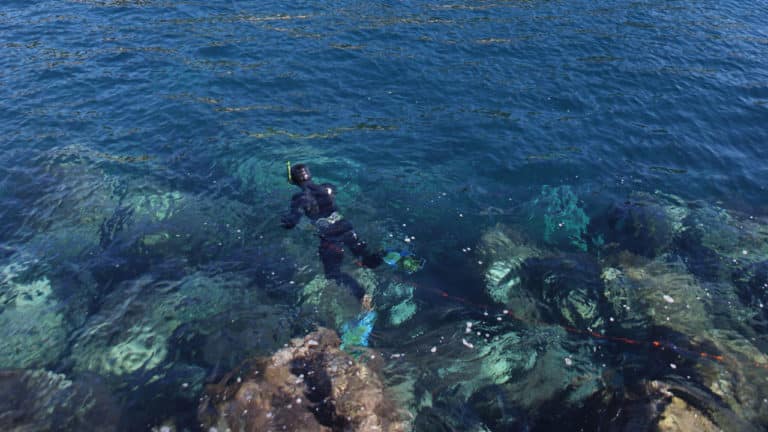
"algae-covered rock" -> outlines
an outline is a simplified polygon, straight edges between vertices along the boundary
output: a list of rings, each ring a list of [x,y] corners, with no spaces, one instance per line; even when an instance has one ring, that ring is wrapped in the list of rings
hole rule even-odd
[[[493,341],[476,343],[476,348],[468,357],[474,359],[480,359],[482,365],[480,369],[481,376],[488,380],[488,384],[500,385],[506,383],[514,377],[532,369],[536,364],[539,354],[523,341],[520,334],[511,331],[495,337]],[[447,374],[449,368],[437,370],[439,375]],[[456,367],[463,367],[459,363]]]
[[[759,309],[768,314],[768,261],[763,261],[747,266],[746,268],[736,271],[733,276],[738,290],[738,294],[741,300],[747,305],[759,308]]]
[[[318,275],[302,287],[299,302],[300,307],[304,315],[315,317],[319,323],[341,330],[344,324],[354,319],[361,311],[360,301],[354,296],[349,288],[332,280],[328,280],[324,276]]]
[[[613,267],[607,267],[602,270],[601,278],[605,286],[604,294],[608,305],[606,313],[608,321],[606,324],[611,328],[619,328],[625,330],[634,330],[648,326],[650,321],[645,316],[643,311],[645,306],[642,302],[639,293],[637,284],[631,279],[627,277],[621,269]]]
[[[2,343],[0,343],[0,367],[15,368],[41,367],[55,362],[66,348],[69,325],[63,315],[63,309],[53,294],[50,280],[46,277],[28,282],[20,282],[19,274],[28,269],[26,264],[13,262],[0,269],[0,331],[2,335]]]
[[[329,326],[345,334],[362,315],[364,308],[359,299],[354,296],[348,284],[354,284],[365,291],[366,295],[370,300],[370,306],[382,319],[376,320],[376,325],[396,327],[411,319],[417,313],[417,305],[414,298],[414,286],[393,280],[383,282],[378,279],[374,272],[368,269],[357,269],[345,278],[349,282],[345,283],[327,279],[319,275],[303,285],[300,293],[299,304],[303,315],[311,318],[322,325]],[[367,304],[369,299],[364,299]]]
[[[665,207],[651,201],[644,201],[637,200],[615,203],[602,214],[592,219],[589,229],[591,237],[599,240],[594,243],[602,248],[602,254],[621,251],[628,251],[634,254],[652,258],[664,252],[669,246],[673,239],[674,230],[673,223]]]
[[[570,429],[577,430],[595,430],[620,432],[639,431],[699,431],[710,432],[726,430],[757,431],[753,427],[720,405],[717,398],[692,386],[688,387],[674,379],[664,379],[656,380],[641,380],[627,385],[620,389],[607,386],[577,406],[566,406],[558,410],[553,402],[542,408],[547,409],[537,421],[537,429],[548,430],[559,428],[567,421]]]
[[[403,346],[397,348],[407,352],[403,366],[390,372],[400,381],[408,383],[410,375],[405,365],[413,365],[418,369],[410,373],[417,376],[413,389],[414,395],[407,404],[417,416],[427,415],[423,412],[429,407],[447,417],[457,416],[457,412],[441,411],[446,407],[462,406],[489,387],[495,388],[504,402],[504,407],[527,411],[560,394],[564,388],[570,388],[568,402],[576,404],[596,391],[598,368],[591,360],[593,345],[581,341],[574,343],[569,340],[568,332],[559,327],[542,325],[528,329],[521,329],[505,315],[488,316],[480,315],[484,319],[452,322],[432,316],[433,320],[443,325],[413,330],[411,336],[398,338]],[[403,359],[397,350],[394,358]],[[447,420],[441,424],[453,424]]]
[[[751,318],[750,310],[741,306],[732,287],[725,282],[703,283],[688,272],[686,264],[672,256],[662,256],[652,260],[646,260],[627,254],[620,258],[619,268],[607,268],[603,273],[607,288],[606,295],[612,305],[612,313],[617,325],[625,330],[631,329],[636,338],[653,328],[657,338],[659,332],[667,333],[669,338],[682,344],[683,348],[700,356],[700,361],[694,365],[699,382],[712,394],[708,395],[696,394],[685,400],[697,399],[700,407],[704,400],[717,399],[717,404],[707,403],[724,411],[716,418],[710,416],[721,429],[730,423],[740,424],[734,417],[753,424],[768,424],[768,416],[764,415],[764,400],[768,395],[768,386],[761,377],[768,366],[768,357],[759,350],[747,336],[734,329],[724,328],[724,324],[734,326],[722,320],[721,310],[736,322]],[[677,391],[691,391],[696,387],[686,385]],[[677,420],[668,420],[668,427],[675,427]],[[684,362],[686,357],[679,357],[673,362]],[[713,360],[710,356],[718,356],[721,360]]]
[[[643,262],[627,257],[623,267],[623,273],[628,281],[633,287],[633,293],[642,305],[643,309],[631,312],[635,315],[641,315],[657,325],[669,328],[677,332],[688,335],[695,335],[711,327],[711,316],[710,312],[711,294],[687,270],[683,262],[669,258]]]
[[[580,329],[596,329],[602,327],[605,322],[606,302],[600,267],[592,258],[586,255],[569,255],[565,256],[542,258],[530,258],[523,263],[523,285],[539,300],[545,316],[551,319],[560,321]]]
[[[713,432],[717,432],[721,430],[704,413],[693,407],[680,398],[673,396],[667,405],[661,413],[657,426],[659,432],[686,432],[690,431]]]
[[[523,410],[519,408],[518,404],[507,396],[506,390],[503,386],[491,385],[480,389],[472,395],[467,403],[471,409],[477,416],[482,423],[469,430],[478,431],[524,431],[529,429],[529,421],[527,413]]]
[[[415,287],[406,283],[394,281],[388,284],[382,289],[377,289],[374,295],[374,303],[376,310],[380,311],[384,314],[389,325],[394,326],[398,326],[411,319],[416,313],[418,308],[414,298]]]
[[[545,243],[583,251],[587,250],[586,234],[590,220],[583,208],[583,204],[570,186],[566,185],[553,187],[548,185],[543,185],[539,196],[533,202],[532,220],[542,222],[543,239]]]
[[[401,412],[390,401],[377,373],[361,359],[376,359],[380,355],[371,350],[358,361],[339,349],[341,341],[333,331],[321,328],[305,337],[292,340],[290,345],[268,358],[257,358],[230,374],[221,384],[209,386],[199,407],[199,416],[204,429],[229,430],[285,430],[318,431],[346,430],[365,431],[405,431],[410,429]]]
[[[29,370],[14,369],[0,371],[0,430],[11,432],[36,431],[64,431],[83,430],[114,431],[118,430],[119,414],[112,397],[103,385],[92,376],[73,381],[63,375],[43,370]]]
[[[181,192],[177,191],[160,192],[160,191],[140,191],[134,191],[124,200],[123,205],[131,209],[134,218],[138,220],[146,218],[150,221],[158,222],[166,220],[172,217],[182,209],[188,199]]]
[[[71,354],[76,370],[93,371],[113,377],[152,370],[163,364],[169,351],[170,338],[178,328],[184,325],[191,332],[193,327],[209,328],[218,322],[219,315],[235,310],[241,310],[248,304],[260,305],[253,292],[247,289],[248,280],[235,274],[224,273],[211,276],[201,273],[194,273],[180,280],[172,281],[153,281],[147,277],[124,283],[106,298],[99,312],[90,317],[74,341]],[[282,322],[266,322],[264,327],[283,326]]]
[[[245,356],[264,355],[283,345],[290,338],[294,323],[295,311],[287,305],[271,304],[257,304],[258,300],[242,309],[222,313],[208,318],[204,321],[194,321],[182,324],[176,328],[169,340],[170,344],[169,353],[173,358],[200,365],[217,368],[220,372],[236,366]]]
[[[519,300],[522,272],[522,265],[525,260],[534,257],[541,256],[542,252],[525,239],[521,234],[501,225],[497,226],[484,233],[478,246],[479,254],[483,262],[488,264],[485,271],[486,290],[494,301],[505,304],[514,303]]]
[[[761,219],[728,211],[719,207],[708,205],[704,205],[696,207],[685,220],[686,226],[690,229],[695,229],[700,236],[702,245],[714,251],[719,255],[727,258],[727,262],[741,266],[768,260],[768,222]]]
[[[287,179],[287,174],[285,162],[277,160],[265,160],[257,156],[253,156],[237,161],[233,175],[240,181],[242,190],[257,191],[266,195],[269,195],[283,189],[289,189],[286,187]]]
[[[101,364],[97,365],[95,369],[104,373],[116,375],[130,374],[138,370],[147,370],[157,368],[163,361],[167,353],[167,342],[165,338],[154,333],[150,326],[133,326],[127,330],[122,340],[118,341],[111,347],[103,358]]]
[[[710,347],[709,349],[722,356],[721,364],[701,363],[698,368],[705,386],[715,395],[722,404],[726,406],[739,418],[754,424],[768,425],[768,413],[765,409],[765,401],[768,397],[768,384],[765,379],[765,372],[768,368],[768,355],[755,346],[752,341],[733,330],[711,328],[702,334],[697,336],[695,340]]]
[[[407,299],[402,302],[397,304],[390,309],[389,314],[389,323],[394,326],[398,326],[402,324],[410,319],[416,314],[417,310],[417,306],[413,299]]]

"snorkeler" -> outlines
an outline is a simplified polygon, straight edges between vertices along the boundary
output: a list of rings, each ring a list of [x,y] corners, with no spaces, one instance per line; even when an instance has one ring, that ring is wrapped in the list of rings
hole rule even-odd
[[[318,185],[312,182],[312,176],[306,164],[298,164],[291,167],[288,162],[288,182],[301,188],[301,192],[294,194],[292,198],[290,212],[281,218],[281,225],[287,229],[292,229],[297,225],[303,215],[307,216],[317,229],[320,240],[319,252],[323,265],[325,277],[348,286],[359,300],[363,299],[365,291],[355,279],[341,272],[341,266],[346,246],[356,257],[361,258],[362,266],[369,268],[376,268],[384,262],[381,254],[370,252],[367,248],[367,244],[359,238],[350,222],[345,219],[339,211],[335,203],[336,186],[328,183]]]

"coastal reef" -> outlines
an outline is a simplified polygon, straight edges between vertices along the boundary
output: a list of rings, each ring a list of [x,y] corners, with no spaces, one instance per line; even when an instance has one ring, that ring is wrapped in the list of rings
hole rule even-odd
[[[280,430],[323,431],[345,430],[398,432],[410,430],[408,423],[403,420],[401,411],[390,402],[376,368],[381,359],[377,352],[369,350],[356,359],[339,349],[341,341],[333,330],[321,328],[301,338],[293,339],[287,346],[269,357],[260,357],[248,361],[229,374],[218,384],[208,386],[199,408],[199,417],[204,429],[252,431]]]

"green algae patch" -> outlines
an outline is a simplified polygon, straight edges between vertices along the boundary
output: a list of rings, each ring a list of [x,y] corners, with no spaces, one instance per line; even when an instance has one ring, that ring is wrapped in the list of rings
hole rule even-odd
[[[15,282],[18,272],[25,270],[25,266],[20,267],[11,264],[0,269],[0,279],[3,283],[0,289],[0,328],[2,332],[2,342],[0,346],[0,367],[11,368],[19,368],[40,367],[55,362],[64,350],[67,342],[67,324],[61,311],[61,307],[53,295],[50,279],[46,277],[26,283]]]
[[[539,196],[534,202],[535,211],[532,218],[541,218],[543,225],[543,239],[545,243],[552,245],[568,245],[582,251],[587,251],[586,234],[590,220],[581,206],[580,201],[571,187],[567,185],[554,187],[547,185],[543,185]]]

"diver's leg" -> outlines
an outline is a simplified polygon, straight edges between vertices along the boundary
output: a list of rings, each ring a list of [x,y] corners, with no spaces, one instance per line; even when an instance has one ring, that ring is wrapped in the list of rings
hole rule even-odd
[[[344,251],[342,247],[339,243],[323,239],[320,244],[319,251],[324,270],[325,275],[327,279],[340,280],[342,274],[341,271],[341,265],[344,255]]]
[[[354,278],[347,274],[341,272],[341,266],[344,254],[344,250],[341,242],[328,241],[330,240],[321,240],[320,250],[320,254],[324,269],[325,275],[327,279],[336,281],[340,285],[347,286],[355,297],[360,301],[365,294],[365,290]]]
[[[380,253],[371,253],[367,248],[367,243],[359,238],[354,230],[351,229],[345,233],[343,237],[344,244],[348,246],[354,255],[362,258],[362,264],[368,268],[375,268],[381,265],[384,261]]]

